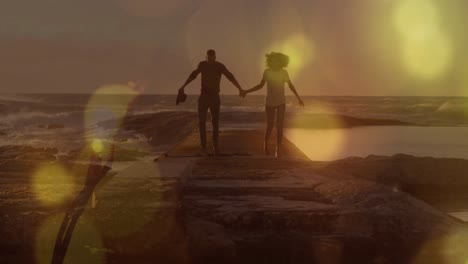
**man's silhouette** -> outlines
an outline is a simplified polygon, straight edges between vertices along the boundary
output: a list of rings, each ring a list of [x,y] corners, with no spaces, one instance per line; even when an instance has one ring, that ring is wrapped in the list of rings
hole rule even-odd
[[[195,79],[201,72],[201,94],[198,100],[198,112],[199,124],[200,140],[202,155],[206,155],[206,121],[208,108],[209,109],[212,117],[212,121],[213,131],[212,135],[213,141],[213,147],[214,155],[219,155],[218,137],[219,131],[220,98],[219,94],[220,90],[220,84],[222,73],[239,89],[239,93],[243,92],[243,90],[233,74],[221,63],[216,61],[216,52],[211,49],[207,51],[206,60],[199,63],[197,68],[190,75],[184,84],[178,91],[183,93],[186,86]]]

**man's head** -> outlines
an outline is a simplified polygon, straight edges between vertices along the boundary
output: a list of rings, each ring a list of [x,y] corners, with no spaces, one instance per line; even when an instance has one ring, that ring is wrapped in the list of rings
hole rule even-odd
[[[206,58],[207,62],[210,62],[211,63],[216,61],[216,54],[215,50],[211,49],[207,51],[207,55]]]

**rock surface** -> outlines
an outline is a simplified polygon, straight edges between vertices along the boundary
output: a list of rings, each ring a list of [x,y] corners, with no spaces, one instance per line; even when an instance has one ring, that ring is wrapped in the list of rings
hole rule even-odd
[[[466,191],[468,187],[468,161],[463,159],[445,158],[417,157],[401,154],[390,157],[380,156],[370,156],[366,158],[350,158],[333,162],[318,164],[314,167],[323,175],[344,174],[350,175],[356,178],[364,179],[380,183],[395,189],[405,191],[438,207],[448,210],[466,209],[466,201],[468,201],[468,195]]]
[[[97,205],[95,209],[88,208],[78,222],[69,250],[68,260],[77,262],[118,263],[395,263],[464,263],[468,258],[465,248],[468,242],[468,232],[466,226],[406,192],[406,187],[429,183],[438,186],[446,183],[435,175],[443,175],[453,183],[464,184],[461,175],[466,162],[459,160],[421,159],[399,155],[391,158],[371,157],[364,159],[350,159],[328,163],[311,162],[289,140],[284,143],[284,157],[278,159],[262,155],[263,131],[223,131],[220,138],[223,157],[198,157],[198,133],[193,133],[156,162],[142,160],[117,163],[115,169],[96,190]],[[50,259],[51,249],[66,206],[44,207],[35,199],[33,186],[29,182],[13,177],[7,166],[0,167],[5,175],[0,186],[0,235],[6,239],[0,241],[1,261],[8,263],[27,263]],[[2,147],[0,154],[4,160],[12,161],[25,154],[17,147]],[[128,120],[127,126],[143,133],[151,133],[139,127],[140,120]],[[39,153],[37,160],[47,160],[54,150],[36,150],[30,150]],[[82,187],[77,181],[77,191]]]

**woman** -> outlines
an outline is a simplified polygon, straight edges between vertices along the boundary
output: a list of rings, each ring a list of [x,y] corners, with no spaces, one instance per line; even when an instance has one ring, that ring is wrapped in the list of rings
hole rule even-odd
[[[283,128],[286,102],[285,101],[285,94],[284,87],[286,82],[298,100],[300,105],[304,108],[304,105],[289,77],[288,73],[285,69],[289,63],[289,57],[283,53],[272,52],[266,55],[266,63],[267,69],[264,71],[262,80],[258,85],[248,90],[242,92],[243,97],[250,93],[261,89],[267,82],[266,110],[267,124],[264,141],[264,151],[266,155],[270,154],[268,142],[274,125],[275,113],[276,115],[276,126],[277,134],[276,157],[281,157],[281,146],[283,135]]]

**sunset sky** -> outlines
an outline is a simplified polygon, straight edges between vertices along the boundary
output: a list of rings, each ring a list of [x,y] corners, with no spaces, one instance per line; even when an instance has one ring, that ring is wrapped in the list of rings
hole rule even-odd
[[[212,48],[217,51],[219,60],[231,70],[244,88],[250,88],[260,81],[265,53],[271,51],[282,51],[291,56],[290,74],[300,93],[306,95],[369,95],[468,96],[468,36],[466,32],[468,2],[463,0],[263,0],[173,0],[169,1],[145,0],[15,0],[0,2],[0,63],[1,93],[32,92],[91,93],[101,85],[147,79],[151,81],[145,93],[175,93],[198,62],[204,59],[206,50]],[[237,91],[230,83],[223,81],[222,94],[232,94]],[[195,93],[199,91],[199,79],[186,90]]]

